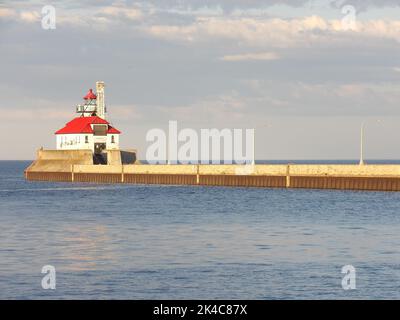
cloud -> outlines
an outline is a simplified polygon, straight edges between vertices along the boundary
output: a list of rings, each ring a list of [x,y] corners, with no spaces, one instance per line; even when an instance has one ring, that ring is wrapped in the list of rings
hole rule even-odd
[[[213,95],[201,98],[187,105],[161,106],[149,108],[154,111],[148,113],[144,118],[148,121],[159,121],[162,125],[172,119],[178,120],[181,126],[229,127],[252,126],[265,123],[271,117],[306,117],[310,119],[314,117],[332,117],[377,116],[381,117],[390,115],[399,116],[398,103],[400,95],[396,85],[381,84],[377,85],[358,83],[336,84],[312,84],[301,82],[287,82],[283,85],[273,81],[261,82],[257,85],[258,89],[248,94],[243,91],[230,91],[217,95]],[[151,115],[156,110],[157,120]]]
[[[18,21],[26,23],[36,23],[40,21],[41,19],[41,15],[39,11],[35,10],[17,10],[6,8],[1,8],[0,6],[0,19],[4,18],[7,19],[11,19],[15,21]]]
[[[367,84],[369,83],[352,82],[341,84],[328,83],[324,84],[314,84],[302,82],[286,82],[284,87],[271,82],[263,82],[255,93],[246,97],[246,106],[264,105],[268,107],[269,114],[306,115],[327,115],[342,116],[365,115],[399,115],[398,103],[400,94],[396,84],[387,83]],[[284,99],[284,104],[274,106],[269,102],[277,99]]]
[[[327,20],[318,16],[310,16],[299,19],[295,18],[290,19],[270,18],[266,19],[246,18],[220,17],[199,17],[193,23],[185,25],[154,25],[147,27],[145,31],[156,37],[166,40],[189,42],[202,42],[215,39],[224,39],[243,42],[248,45],[263,46],[291,47],[301,43],[303,44],[319,42],[344,41],[348,41],[353,42],[354,37],[374,37],[395,40],[400,42],[400,20],[380,20],[358,21],[357,26],[355,30],[347,31],[341,20]]]
[[[84,27],[103,31],[107,31],[109,26],[116,26],[120,24],[130,25],[131,23],[140,21],[144,18],[145,14],[139,7],[134,6],[115,4],[117,5],[105,6],[100,6],[89,11],[85,9],[75,10],[66,10],[57,16],[57,23],[78,27]]]
[[[44,121],[50,120],[53,121],[59,121],[60,125],[62,124],[64,120],[73,118],[75,116],[72,109],[70,110],[57,110],[53,108],[44,107],[32,108],[26,109],[26,108],[3,110],[2,113],[2,120],[15,121],[27,121],[33,119]],[[113,105],[110,112],[111,120],[125,121],[134,120],[140,120],[142,117],[137,108],[133,106],[121,106],[119,105],[115,106]],[[53,122],[56,124],[58,122]]]
[[[24,21],[25,22],[31,23],[35,22],[40,21],[40,14],[36,11],[22,11],[19,16],[20,20]]]
[[[143,13],[140,9],[135,7],[115,6],[110,6],[102,8],[96,13],[101,15],[102,14],[110,17],[119,18],[121,17],[126,18],[132,20],[139,20],[143,18]]]
[[[228,126],[232,123],[237,122],[241,122],[247,117],[246,108],[241,97],[235,90],[217,95],[212,95],[200,98],[189,104],[181,105],[182,104],[177,104],[170,106],[159,105],[157,106],[148,106],[144,109],[151,109],[153,111],[146,115],[152,121],[156,121],[161,124],[165,124],[170,120],[174,119],[182,123],[182,125],[200,125],[217,126],[223,123]],[[155,110],[157,114],[157,119],[155,120],[153,116]]]
[[[136,5],[149,6],[162,10],[180,9],[195,10],[205,8],[219,7],[228,12],[237,9],[267,8],[274,6],[287,6],[297,8],[318,4],[318,0],[146,0],[126,1],[104,0],[71,0],[63,2],[59,1],[54,1],[57,6],[62,6],[66,8],[70,8],[91,9],[105,6],[116,5],[121,5],[134,2]],[[353,5],[358,8],[379,8],[400,6],[399,0],[328,0],[326,2],[335,8],[341,7],[347,4]],[[14,6],[22,8],[30,5],[33,3],[42,4],[42,1],[22,0],[17,1],[13,0],[3,0],[4,5]]]
[[[95,28],[104,30],[104,26],[121,23],[127,23],[134,21],[139,21],[144,18],[144,13],[137,5],[111,4],[113,5],[103,6],[87,7],[83,6],[79,7],[65,8],[59,5],[55,5],[56,13],[56,23],[81,27]],[[43,7],[39,6],[39,10],[28,10],[29,6],[28,5],[22,9],[17,10],[6,8],[0,8],[0,18],[7,18],[28,23],[34,23],[39,22],[42,16],[40,10]]]
[[[273,52],[263,52],[259,53],[250,53],[242,54],[230,55],[226,55],[221,58],[221,60],[226,61],[234,62],[235,61],[241,61],[262,60],[267,60],[265,61],[272,60],[276,60],[280,58],[280,57],[277,53]]]
[[[4,8],[0,7],[0,18],[7,18],[14,17],[16,15],[16,11],[12,9],[6,8]]]
[[[71,112],[62,111],[58,111],[53,108],[38,108],[36,109],[20,109],[2,110],[2,119],[4,120],[25,121],[34,119],[39,120],[54,120],[67,119],[71,117]]]
[[[226,12],[230,12],[236,9],[258,8],[263,8],[278,5],[284,5],[292,7],[301,7],[311,2],[308,0],[184,0],[186,1],[178,0],[147,0],[146,2],[158,8],[169,10],[173,9],[188,10],[188,11],[201,9],[204,8],[220,8]]]
[[[142,119],[142,115],[137,107],[132,105],[113,105],[109,108],[111,108],[111,113],[112,119],[116,119],[120,121],[133,120],[138,120]]]
[[[354,7],[357,11],[365,11],[371,8],[380,8],[395,7],[399,7],[400,5],[400,1],[398,0],[331,0],[331,7],[338,8],[340,8],[346,5],[350,5]]]

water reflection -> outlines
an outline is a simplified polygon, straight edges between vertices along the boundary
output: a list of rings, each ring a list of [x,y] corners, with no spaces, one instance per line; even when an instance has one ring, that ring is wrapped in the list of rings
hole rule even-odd
[[[115,253],[112,251],[110,246],[111,238],[108,233],[108,228],[104,225],[97,225],[93,226],[68,226],[60,233],[65,236],[62,240],[63,244],[60,248],[59,253],[60,253],[59,260],[62,271],[81,271],[96,270],[103,267],[105,265],[114,265],[117,263]]]

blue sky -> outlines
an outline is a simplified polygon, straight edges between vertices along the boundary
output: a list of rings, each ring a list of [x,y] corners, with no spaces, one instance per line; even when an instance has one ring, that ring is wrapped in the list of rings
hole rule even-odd
[[[191,0],[153,0],[149,1],[2,1],[0,5],[0,104],[1,124],[0,129],[1,159],[32,159],[38,147],[55,148],[54,132],[74,116],[74,109],[88,89],[94,87],[96,79],[106,82],[106,98],[111,120],[115,126],[123,131],[122,146],[146,150],[145,134],[151,128],[167,128],[169,120],[177,120],[180,128],[256,128],[256,155],[257,159],[349,159],[358,157],[359,128],[362,121],[366,121],[366,158],[400,158],[400,112],[400,1],[387,0],[375,1],[325,1]],[[41,26],[41,8],[50,4],[56,8],[56,30],[44,30]],[[345,30],[342,23],[344,6],[352,5],[356,15],[356,30]]]

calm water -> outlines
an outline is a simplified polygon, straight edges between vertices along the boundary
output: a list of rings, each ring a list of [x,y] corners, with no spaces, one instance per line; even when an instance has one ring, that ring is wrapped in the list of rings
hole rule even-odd
[[[234,299],[317,299],[400,298],[400,193],[230,188],[128,185],[101,185],[38,183],[24,181],[22,172],[29,162],[0,162],[0,299],[76,298],[147,299],[219,298]],[[55,266],[57,271],[57,290],[42,290],[41,285],[41,267],[49,264]],[[356,290],[344,291],[341,286],[341,266],[352,264],[356,269]]]

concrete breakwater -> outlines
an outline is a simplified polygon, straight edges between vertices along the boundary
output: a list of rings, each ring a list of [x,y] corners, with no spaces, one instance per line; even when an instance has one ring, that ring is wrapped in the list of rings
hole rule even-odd
[[[344,165],[286,164],[238,165],[143,165],[139,164],[119,165],[104,165],[82,164],[73,162],[54,165],[54,161],[50,163],[42,162],[38,165],[34,163],[24,171],[26,179],[32,181],[54,181],[86,183],[122,183],[145,184],[190,185],[214,186],[251,187],[287,188],[329,189],[352,190],[400,191],[400,165]]]

